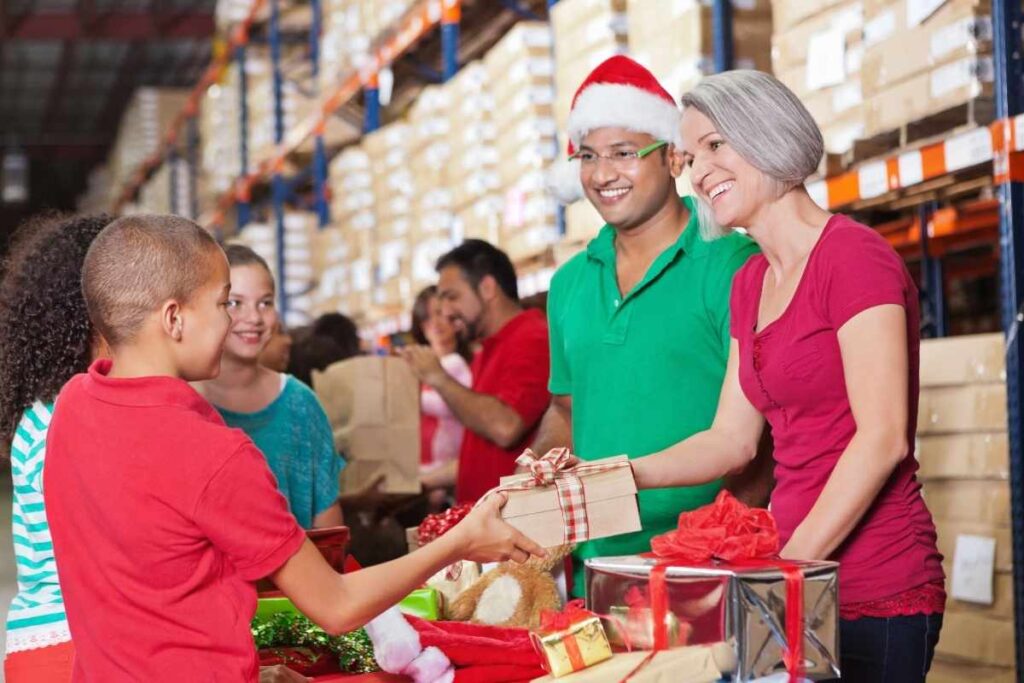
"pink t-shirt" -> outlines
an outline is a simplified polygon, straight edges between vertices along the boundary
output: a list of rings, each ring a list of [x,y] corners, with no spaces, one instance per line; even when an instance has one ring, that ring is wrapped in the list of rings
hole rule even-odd
[[[784,544],[812,507],[857,429],[848,400],[837,332],[850,318],[877,305],[896,304],[906,309],[909,364],[908,426],[907,435],[910,452],[889,478],[870,509],[832,558],[840,562],[840,599],[843,604],[886,598],[943,577],[933,521],[924,503],[915,474],[918,468],[913,452],[918,405],[919,311],[918,291],[902,260],[879,234],[843,215],[832,216],[808,259],[803,276],[786,311],[759,333],[755,333],[761,292],[769,262],[761,255],[754,256],[736,275],[731,296],[731,335],[739,341],[739,379],[746,397],[767,419],[773,434],[776,484],[771,505]]]
[[[306,536],[292,515],[260,451],[241,430],[227,428],[216,411],[184,381],[167,377],[116,379],[108,377],[110,361],[98,361],[87,374],[74,377],[60,393],[47,439],[44,496],[75,654],[73,681],[126,681],[257,681],[258,662],[249,625],[257,604],[254,581],[280,568],[302,545]]]

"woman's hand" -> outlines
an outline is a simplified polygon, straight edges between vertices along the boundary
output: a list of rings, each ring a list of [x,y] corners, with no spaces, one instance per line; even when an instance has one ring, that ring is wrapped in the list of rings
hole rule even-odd
[[[458,552],[461,558],[481,563],[488,562],[512,560],[519,563],[525,562],[531,556],[543,557],[547,555],[543,548],[503,520],[500,515],[500,511],[508,499],[505,493],[496,493],[489,496],[475,508],[457,525],[439,540],[451,537],[451,541],[457,544]]]

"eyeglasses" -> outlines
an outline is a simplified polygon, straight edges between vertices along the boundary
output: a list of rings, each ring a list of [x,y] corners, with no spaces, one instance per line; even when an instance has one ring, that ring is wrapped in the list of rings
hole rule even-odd
[[[668,141],[658,141],[638,150],[617,150],[607,155],[602,155],[592,151],[586,150],[578,152],[570,157],[570,160],[579,160],[583,166],[596,166],[602,158],[607,160],[614,166],[620,168],[629,167],[653,152],[668,145]]]

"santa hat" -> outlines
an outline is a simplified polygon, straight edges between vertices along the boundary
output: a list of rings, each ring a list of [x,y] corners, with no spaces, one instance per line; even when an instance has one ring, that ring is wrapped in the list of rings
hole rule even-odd
[[[674,99],[661,85],[650,71],[626,56],[616,55],[599,64],[582,83],[574,96],[567,127],[568,141],[567,156],[571,157],[579,148],[584,137],[592,130],[609,127],[618,127],[649,134],[658,139],[678,144],[680,111]],[[567,159],[555,162],[548,175],[548,189],[562,204],[569,204],[583,197],[583,190],[579,175],[579,161]]]

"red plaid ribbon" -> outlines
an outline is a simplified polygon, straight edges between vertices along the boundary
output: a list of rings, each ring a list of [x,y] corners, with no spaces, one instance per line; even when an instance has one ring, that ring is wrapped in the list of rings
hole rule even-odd
[[[557,448],[551,450],[543,456],[538,456],[529,448],[517,458],[516,464],[529,469],[531,478],[512,484],[496,487],[482,497],[481,501],[493,492],[511,492],[555,485],[558,499],[563,518],[563,545],[589,540],[589,525],[586,509],[585,490],[580,477],[629,466],[628,461],[571,465],[573,457],[568,448]]]

